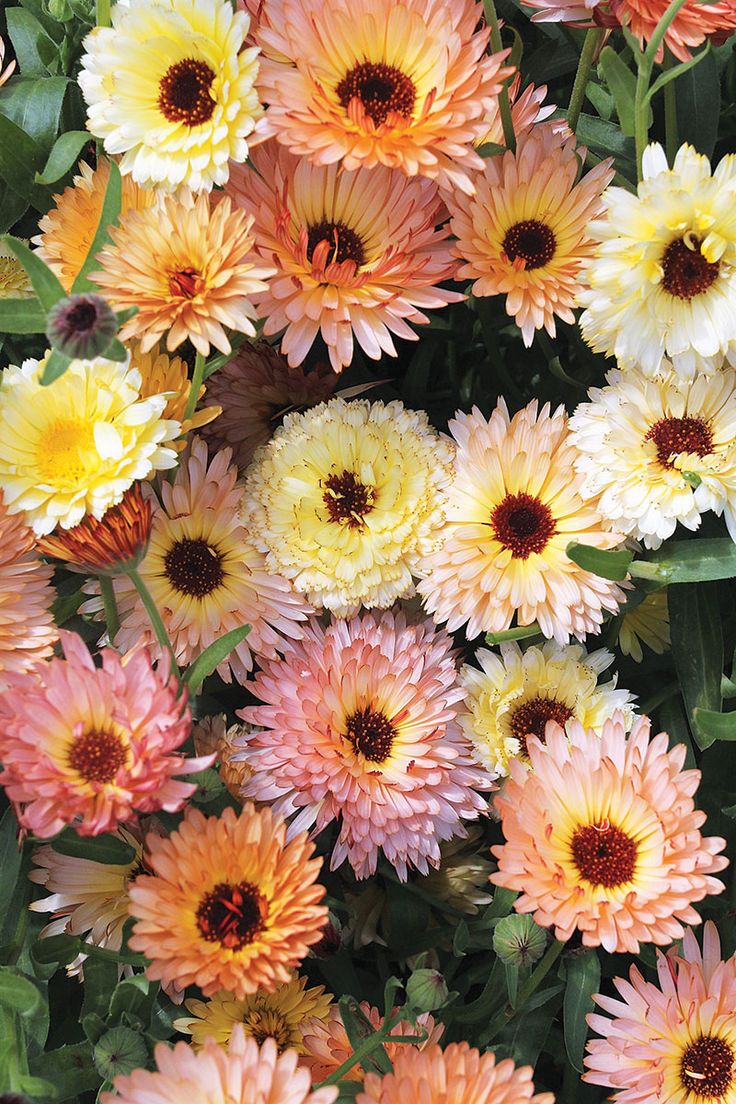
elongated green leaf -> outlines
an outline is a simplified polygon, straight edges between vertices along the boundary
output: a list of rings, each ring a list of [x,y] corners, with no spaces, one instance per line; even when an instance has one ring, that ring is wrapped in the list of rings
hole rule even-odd
[[[646,99],[651,101],[654,96],[668,84],[684,75],[688,71],[703,61],[709,52],[711,47],[710,41],[707,41],[704,50],[689,59],[688,61],[680,63],[665,71],[658,77],[649,89],[647,93]]]
[[[700,743],[700,747],[706,747],[717,741],[736,741],[736,712],[724,713],[696,707],[693,713],[693,721],[704,742]]]
[[[37,333],[44,333],[46,329],[46,315],[38,299],[0,299],[0,332],[20,334]]]
[[[736,577],[736,545],[728,538],[708,538],[684,541],[666,542],[657,552],[652,553],[649,561],[634,561],[631,568],[631,575],[656,580],[662,583],[685,583],[718,580]]]
[[[601,967],[596,951],[591,951],[566,960],[566,983],[563,1010],[565,1045],[569,1061],[578,1072],[583,1072],[583,1053],[588,1031],[586,1016],[593,1010],[594,1004],[591,996],[600,990]]]
[[[55,76],[9,82],[0,89],[0,113],[11,120],[37,143],[41,150],[42,160],[49,153],[59,130],[63,107],[71,82],[67,77]],[[35,165],[36,169],[40,170],[41,165]]]
[[[135,857],[135,849],[117,837],[107,834],[94,837],[80,837],[71,829],[67,829],[52,842],[53,849],[61,854],[78,858],[85,858],[98,863],[117,865],[126,865],[132,862]]]
[[[90,140],[90,132],[74,130],[61,134],[54,144],[42,173],[37,173],[35,177],[36,183],[46,185],[54,184],[69,172],[76,164],[83,148]]]
[[[2,888],[0,895],[0,928],[3,923],[13,900],[13,894],[21,868],[22,855],[18,842],[18,825],[12,809],[7,808],[0,822],[0,884]]]
[[[598,65],[599,72],[605,80],[614,98],[622,133],[631,138],[634,134],[634,104],[637,78],[622,59],[610,46],[606,46],[601,53]]]
[[[118,976],[118,966],[116,962],[92,957],[85,960],[84,971],[84,999],[80,1019],[93,1015],[104,1018],[107,1014],[110,1000],[110,994],[117,982]]]
[[[245,625],[229,631],[205,649],[184,674],[183,681],[193,689],[201,685],[205,678],[212,674],[216,668],[230,653],[240,643],[244,640],[250,631],[251,626]]]
[[[375,1030],[354,997],[348,995],[341,998],[338,1003],[341,1016],[349,1040],[353,1050],[367,1038],[376,1034]],[[384,1046],[377,1041],[375,1048],[360,1061],[364,1069],[380,1073],[390,1072],[392,1067]]]
[[[586,545],[575,542],[571,542],[567,547],[566,551],[569,558],[585,570],[604,578],[611,580],[620,581],[626,578],[633,559],[633,553],[627,550],[602,550]]]
[[[48,36],[44,28],[31,12],[19,7],[10,7],[6,13],[7,30],[15,52],[20,72],[23,78],[38,77],[48,74],[42,55],[43,51],[41,43],[45,41],[50,47],[55,48],[55,44]]]
[[[22,196],[11,188],[4,180],[0,178],[0,233],[4,233],[12,229],[29,207],[29,201],[27,196]]]
[[[506,151],[506,146],[491,142],[486,142],[477,147],[476,151],[482,158],[488,158],[504,154]]]
[[[724,660],[724,652],[718,587],[711,583],[705,583],[673,586],[668,591],[668,602],[672,650],[679,681],[693,736],[701,749],[709,746],[714,740],[696,724],[694,716],[696,708],[719,713],[722,705],[721,682]]]
[[[536,622],[528,626],[523,626],[497,632],[490,632],[486,634],[485,639],[489,645],[496,645],[504,642],[530,638],[540,635],[541,630]]]
[[[57,963],[61,965],[65,965],[72,961],[80,952],[80,939],[67,935],[62,934],[39,939],[32,948],[32,955],[34,960],[41,964]]]
[[[53,1082],[57,1092],[57,1100],[62,1101],[72,1097],[76,1098],[80,1093],[98,1088],[102,1081],[94,1066],[91,1047],[89,1042],[65,1046],[45,1053],[31,1060],[29,1064],[31,1073]]]
[[[103,247],[109,240],[108,227],[118,219],[121,208],[122,186],[119,168],[114,161],[109,161],[110,172],[98,226],[83,265],[72,286],[73,293],[98,290],[95,284],[89,278],[89,273],[95,269],[97,256]]]
[[[24,242],[10,235],[4,235],[2,239],[12,250],[25,269],[42,307],[47,311],[58,301],[66,296],[66,291],[56,276],[40,257],[38,253],[31,250]]]
[[[110,1022],[117,1023],[123,1014],[136,1017],[146,1026],[149,1022],[158,990],[158,985],[140,974],[120,981],[114,991],[109,1004],[109,1014]]]
[[[48,202],[39,197],[39,190],[33,186],[34,172],[43,166],[43,152],[33,138],[2,113],[2,104],[0,100],[0,176],[13,193],[23,198],[26,206],[30,203],[40,211],[46,211]]]
[[[0,1004],[24,1017],[32,1015],[41,1008],[42,1000],[40,991],[32,980],[7,967],[0,969]]]
[[[721,102],[721,88],[717,62],[714,53],[711,49],[701,63],[685,72],[675,83],[679,143],[689,142],[700,152],[708,157],[712,156],[717,137]]]
[[[71,359],[54,347],[49,354],[40,378],[40,382],[42,386],[48,386],[63,375],[71,362]]]

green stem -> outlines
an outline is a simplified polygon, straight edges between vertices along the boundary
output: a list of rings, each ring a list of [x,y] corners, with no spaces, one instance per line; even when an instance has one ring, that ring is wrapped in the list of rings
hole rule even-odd
[[[190,389],[182,421],[186,422],[192,417],[198,400],[200,390],[203,382],[205,366],[205,359],[202,353],[197,350]]]
[[[679,145],[677,111],[675,80],[671,80],[664,88],[665,134],[665,144],[668,163],[673,164]],[[666,48],[664,59],[664,69],[671,69],[675,61],[670,51]]]
[[[498,98],[504,137],[504,142],[507,148],[513,152],[516,148],[516,142],[507,83],[504,82]],[[490,38],[493,52],[497,53],[503,50],[503,46],[497,13],[494,0],[484,0],[484,8],[487,21],[491,29],[491,34]]]
[[[648,140],[650,104],[648,94],[656,55],[672,22],[687,0],[672,0],[656,27],[644,53],[637,56],[638,71],[635,94],[634,119],[636,154],[638,179],[642,180],[642,159]]]
[[[367,1037],[358,1045],[350,1056],[331,1074],[315,1088],[321,1088],[335,1084],[339,1081],[356,1065],[380,1047],[397,1021],[396,1016],[390,1016],[385,1019],[380,1029]]]
[[[105,617],[110,643],[112,644],[120,628],[120,622],[115,593],[112,579],[107,576],[100,576],[99,579],[101,593],[104,605]]]
[[[109,27],[111,24],[111,0],[96,0],[96,25],[103,27]]]
[[[518,994],[516,1005],[512,1009],[509,1005],[499,1013],[491,1023],[488,1033],[488,1038],[492,1039],[509,1021],[520,1013],[534,992],[548,973],[559,957],[566,943],[556,940],[549,947],[544,956]]]
[[[160,646],[170,654],[172,672],[179,678],[180,674],[171,642],[158,610],[148,589],[136,568],[131,568],[126,573],[135,587],[149,618]]]
[[[606,32],[604,28],[592,28],[587,31],[577,69],[567,113],[568,124],[572,130],[576,131],[584,101],[587,87],[595,56]]]

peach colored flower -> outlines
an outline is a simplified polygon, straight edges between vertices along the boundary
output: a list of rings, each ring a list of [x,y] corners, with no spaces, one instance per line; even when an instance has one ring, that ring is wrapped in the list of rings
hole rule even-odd
[[[556,111],[556,104],[544,104],[548,86],[529,84],[521,91],[521,75],[518,71],[508,88],[514,132],[517,141],[537,124],[548,118]],[[494,99],[492,106],[485,119],[486,132],[475,141],[476,147],[489,143],[505,146],[505,141],[498,99]],[[558,132],[570,134],[569,129],[564,119],[557,119],[553,125]]]
[[[540,926],[554,926],[556,938],[566,940],[579,930],[584,946],[602,946],[608,951],[638,953],[642,941],[665,945],[683,936],[683,925],[701,922],[692,904],[724,889],[722,882],[711,875],[727,867],[724,839],[700,835],[706,814],[695,809],[693,798],[701,776],[698,770],[682,771],[686,748],[678,743],[668,752],[668,735],[662,732],[651,740],[649,718],[637,718],[627,740],[623,714],[617,714],[597,732],[571,720],[565,730],[551,722],[547,724],[545,745],[534,736],[527,742],[531,771],[513,759],[509,762],[510,778],[496,802],[506,842],[492,849],[500,866],[490,881],[520,893],[513,907],[520,913],[532,913]]]

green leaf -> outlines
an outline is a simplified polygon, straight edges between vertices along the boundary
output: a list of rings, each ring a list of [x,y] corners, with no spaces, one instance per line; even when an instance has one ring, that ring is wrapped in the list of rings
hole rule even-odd
[[[41,306],[47,311],[58,301],[66,296],[66,291],[56,276],[41,258],[37,252],[33,251],[23,242],[19,239],[7,234],[2,236],[2,241],[10,248],[24,267],[39,300]]]
[[[579,141],[603,157],[614,155],[616,159],[626,167],[626,162],[633,167],[635,162],[635,153],[633,140],[623,134],[620,128],[616,123],[583,113],[580,117],[576,130],[576,134]]]
[[[46,358],[46,362],[40,378],[40,382],[42,386],[48,386],[62,376],[69,366],[71,359],[59,350],[53,347]]]
[[[117,865],[127,865],[134,861],[135,855],[134,848],[115,836],[105,834],[93,837],[81,837],[71,828],[64,830],[51,844],[54,850],[61,854],[77,858],[83,858],[99,863]]]
[[[147,1025],[149,1021],[159,988],[158,984],[151,982],[144,975],[137,975],[120,981],[114,991],[109,1004],[109,1020],[115,1024],[124,1013],[138,1018],[143,1024]]]
[[[54,1101],[58,1100],[58,1094],[56,1086],[46,1079],[35,1077],[31,1075],[23,1074],[20,1077],[19,1087],[22,1092],[33,1099],[53,1100]]]
[[[633,553],[628,550],[601,550],[591,546],[574,542],[570,542],[567,547],[566,551],[569,558],[584,570],[609,580],[620,581],[626,578],[633,559]]]
[[[69,78],[57,76],[25,80],[11,81],[0,89],[0,112],[35,141],[40,148],[42,160],[51,149],[59,129],[63,106],[70,84]],[[42,165],[33,165],[39,171]]]
[[[114,336],[102,355],[106,358],[118,362],[124,362],[128,357],[128,349]]]
[[[194,690],[201,685],[205,678],[212,674],[220,663],[225,660],[234,648],[245,639],[251,629],[251,625],[243,625],[224,634],[205,649],[183,675],[183,681]]]
[[[44,333],[46,329],[46,315],[37,298],[19,299],[7,298],[9,299],[0,299],[0,332],[17,334]]]
[[[718,133],[719,120],[721,116],[721,86],[715,54],[711,49],[701,63],[681,75],[675,85],[679,142],[690,142],[700,153],[712,157]]]
[[[48,36],[42,25],[31,12],[18,7],[8,8],[6,14],[7,30],[15,52],[20,72],[23,78],[40,77],[47,74],[46,64],[41,55],[42,50],[41,43],[46,42],[46,57],[49,49],[56,50],[56,45]]]
[[[348,995],[340,998],[338,1005],[341,1017],[353,1051],[367,1038],[378,1034],[366,1016],[360,1008],[358,1002],[353,996]],[[384,1046],[377,1042],[376,1048],[362,1058],[361,1063],[364,1070],[382,1073],[390,1072],[392,1067]]]
[[[698,741],[701,747],[706,747],[717,741],[736,741],[736,712],[723,713],[696,707],[693,712],[693,720],[694,726],[701,735],[702,742]]]
[[[35,141],[11,120],[2,113],[0,101],[0,176],[13,193],[22,198],[26,208],[29,202],[41,212],[46,212],[49,202],[39,198],[39,190],[33,186],[34,171],[41,168],[43,161],[43,152]],[[17,208],[12,212],[16,214]]]
[[[41,994],[37,986],[33,981],[8,967],[0,969],[0,1004],[23,1017],[32,1016],[42,1008],[42,999]]]
[[[80,939],[67,935],[61,934],[40,939],[33,945],[32,952],[33,959],[40,964],[55,963],[66,965],[74,960],[80,952]]]
[[[36,173],[35,177],[36,183],[44,185],[54,184],[64,176],[77,164],[81,151],[90,140],[90,132],[74,130],[61,134],[54,144],[42,173]]]
[[[74,281],[72,288],[72,294],[90,291],[98,291],[97,286],[88,278],[89,274],[95,267],[98,254],[109,240],[108,227],[116,221],[120,215],[122,196],[122,186],[120,172],[116,162],[109,160],[110,173],[97,229],[82,267]]]
[[[695,721],[695,709],[719,712],[722,704],[721,683],[724,661],[724,651],[718,587],[712,584],[688,584],[670,587],[668,591],[671,643],[675,665],[693,736],[701,750],[707,747],[714,741]]]
[[[18,843],[17,834],[18,830],[17,821],[11,808],[7,808],[0,821],[0,883],[2,890],[0,897],[0,928],[4,922],[13,901],[14,891],[21,868],[22,853]]]
[[[76,1098],[78,1094],[98,1088],[102,1081],[93,1064],[92,1049],[88,1042],[69,1045],[45,1053],[30,1061],[29,1065],[31,1073],[53,1082],[57,1092],[57,1100],[62,1101],[72,1097]]]
[[[503,145],[491,142],[487,142],[482,144],[476,148],[475,152],[479,154],[482,158],[488,158],[504,154],[507,150],[505,146]]]
[[[613,95],[622,132],[625,136],[634,137],[634,106],[637,78],[618,54],[610,46],[606,46],[601,53],[598,65],[599,72],[605,80],[608,87]]]
[[[594,1004],[591,996],[600,990],[601,969],[599,960],[595,951],[589,951],[583,954],[566,959],[566,983],[563,1010],[565,1045],[569,1061],[578,1072],[583,1072],[583,1053],[588,1031],[586,1015],[593,1010]]]
[[[533,621],[532,625],[519,627],[497,632],[488,632],[485,637],[486,644],[495,645],[508,641],[512,641],[534,637],[540,635],[541,631],[537,623]]]
[[[680,63],[665,71],[656,79],[647,92],[646,99],[650,102],[654,96],[668,84],[682,76],[689,70],[701,63],[710,51],[711,45],[710,41],[706,41],[706,45],[704,50],[692,57],[688,61]]]
[[[667,542],[646,561],[634,561],[631,568],[631,575],[659,581],[663,585],[670,583],[685,583],[718,580],[736,577],[736,544],[728,538],[707,538],[691,540]]]
[[[116,962],[90,956],[84,963],[84,999],[80,1016],[81,1020],[87,1016],[96,1015],[103,1018],[107,1015],[110,999],[110,994],[117,984],[119,973],[119,969]]]

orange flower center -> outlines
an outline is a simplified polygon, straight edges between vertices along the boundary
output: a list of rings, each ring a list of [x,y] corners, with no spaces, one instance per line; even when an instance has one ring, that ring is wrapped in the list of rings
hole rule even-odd
[[[661,262],[663,271],[662,286],[671,296],[688,300],[708,290],[718,277],[720,267],[718,262],[712,263],[707,261],[700,250],[701,240],[688,234],[688,238],[675,239],[666,249]]]
[[[349,260],[354,262],[358,267],[365,263],[365,254],[363,244],[359,236],[344,223],[324,220],[308,228],[307,259],[311,262],[317,246],[322,242],[327,242],[331,252],[327,263],[342,263]]]
[[[661,419],[651,427],[646,435],[645,440],[652,440],[656,446],[658,463],[664,468],[674,468],[671,457],[684,453],[694,453],[701,457],[713,452],[713,438],[709,425],[704,419],[692,418],[673,418]]]
[[[555,532],[555,522],[549,507],[538,499],[525,493],[507,496],[494,509],[491,516],[491,523],[495,538],[505,548],[510,550],[514,558],[526,559],[533,553],[541,553]]]
[[[111,732],[91,730],[75,739],[68,752],[68,764],[85,782],[106,784],[112,782],[120,768],[126,763],[127,751],[124,742],[118,734]]]
[[[202,290],[202,275],[192,267],[187,267],[170,273],[168,279],[169,291],[172,296],[188,299],[192,299]]]
[[[370,762],[383,763],[390,754],[395,734],[395,729],[392,723],[382,712],[369,707],[365,707],[351,714],[346,723],[346,737],[352,744],[355,750],[360,753]]]
[[[550,227],[537,220],[525,220],[515,224],[507,231],[502,244],[503,250],[512,263],[519,257],[525,262],[525,270],[532,270],[544,266],[553,258],[556,248],[556,237]]]
[[[528,759],[528,752],[527,741],[530,736],[537,736],[544,744],[546,724],[549,721],[554,721],[562,726],[573,714],[567,705],[555,699],[546,697],[536,697],[520,706],[511,713],[510,724],[512,734],[520,743],[519,755]]]
[[[223,581],[222,557],[218,551],[202,539],[184,538],[175,542],[166,554],[164,562],[166,576],[174,589],[180,593],[197,598],[203,598],[219,587]]]
[[[730,1045],[724,1040],[715,1036],[702,1036],[687,1047],[682,1057],[680,1075],[683,1087],[688,1091],[703,1099],[723,1099],[732,1085],[734,1077],[734,1054]]]
[[[579,827],[573,835],[571,843],[572,856],[582,878],[594,886],[601,886],[610,889],[630,882],[634,874],[637,856],[637,845],[624,831],[606,821]]]
[[[209,942],[217,942],[227,949],[238,950],[252,942],[263,929],[268,911],[267,901],[252,883],[244,881],[234,885],[223,883],[217,884],[212,891],[204,896],[196,913],[197,926],[203,938]]]
[[[170,122],[184,124],[191,127],[205,123],[212,117],[216,103],[209,92],[216,73],[204,62],[192,58],[188,58],[171,65],[160,81],[158,105],[165,118]]]
[[[340,475],[332,474],[324,483],[323,499],[331,522],[347,524],[351,528],[362,528],[364,517],[373,509],[374,497],[374,489],[362,483],[354,472],[346,470]]]
[[[354,98],[360,100],[365,114],[369,116],[376,127],[384,123],[390,114],[395,114],[405,119],[411,119],[416,99],[416,89],[413,81],[396,67],[389,65],[365,61],[358,64],[346,74],[337,86],[336,92],[341,105],[346,109]]]

